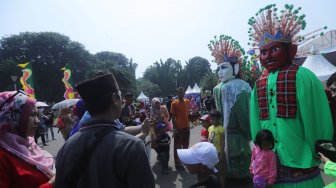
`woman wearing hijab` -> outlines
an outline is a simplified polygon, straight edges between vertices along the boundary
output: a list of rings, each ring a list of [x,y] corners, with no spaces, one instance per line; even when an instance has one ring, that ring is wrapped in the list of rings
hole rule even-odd
[[[163,123],[167,125],[168,125],[169,121],[169,113],[165,105],[161,105],[159,98],[153,98],[151,102],[151,107],[150,116],[151,120],[155,123],[156,126],[159,123]]]
[[[195,126],[198,125],[198,117],[200,117],[199,110],[199,108],[194,97],[191,99],[190,108],[190,115],[189,117],[190,121],[194,127]]]
[[[156,129],[157,125],[162,124],[168,125],[169,121],[169,113],[165,105],[161,105],[159,98],[153,98],[151,102],[150,118],[154,125],[150,130],[151,143],[151,147],[153,148],[157,147],[156,146],[155,140],[157,140],[158,130]],[[167,125],[166,127],[168,127]]]
[[[19,188],[23,187],[28,188],[52,188],[54,183],[55,177],[53,165],[54,165],[54,159],[50,154],[42,150],[34,141],[33,136],[39,122],[37,108],[35,104],[36,100],[29,97],[19,92],[2,92],[0,95],[0,188],[5,188],[9,187],[14,188]]]

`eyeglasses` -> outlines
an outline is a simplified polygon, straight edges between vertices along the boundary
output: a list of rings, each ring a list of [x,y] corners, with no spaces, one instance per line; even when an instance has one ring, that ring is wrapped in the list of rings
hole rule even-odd
[[[8,98],[0,105],[0,109],[2,109],[4,105],[10,101],[17,95],[21,93],[22,94],[28,96],[24,91],[20,90],[17,91],[17,92]]]

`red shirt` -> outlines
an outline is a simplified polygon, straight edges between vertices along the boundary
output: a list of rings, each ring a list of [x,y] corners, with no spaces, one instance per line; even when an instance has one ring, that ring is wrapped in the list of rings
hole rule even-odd
[[[209,133],[207,129],[203,127],[201,131],[201,142],[208,142],[208,137]]]
[[[47,183],[49,180],[43,173],[36,169],[31,165],[5,150],[0,147],[0,188],[10,188],[8,187],[15,188],[50,188],[54,187],[51,184]]]

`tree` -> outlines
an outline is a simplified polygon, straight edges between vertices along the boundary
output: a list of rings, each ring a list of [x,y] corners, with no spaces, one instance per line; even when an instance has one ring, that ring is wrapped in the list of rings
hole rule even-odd
[[[87,70],[89,70],[90,64],[94,59],[92,55],[86,50],[82,44],[70,40],[69,37],[53,32],[42,32],[38,33],[32,32],[26,32],[16,35],[12,35],[8,37],[5,37],[0,40],[0,60],[3,61],[11,62],[15,65],[22,63],[31,62],[34,76],[35,94],[39,100],[56,101],[62,100],[64,91],[65,91],[64,86],[61,80],[63,76],[61,69],[63,67],[67,64],[69,64],[73,73],[73,81],[76,82],[83,80]],[[20,74],[16,76],[21,76]]]
[[[142,78],[138,79],[137,80],[137,94],[140,94],[141,91],[145,92],[147,96],[151,97],[149,98],[161,96],[161,91],[158,85],[153,83],[152,82]]]
[[[162,91],[161,96],[167,96],[175,93],[176,85],[176,80],[175,73],[178,73],[177,77],[178,77],[182,67],[180,61],[177,61],[171,58],[168,58],[164,63],[160,58],[160,64],[159,62],[155,62],[152,66],[148,67],[145,71],[143,78],[153,83],[158,85],[161,91]]]
[[[1,79],[0,86],[0,91],[9,91],[14,90],[14,83],[11,78],[11,76],[17,76],[15,83],[17,86],[19,82],[19,77],[16,75],[20,75],[21,72],[20,71],[16,65],[14,61],[10,60],[2,60],[0,64],[0,81]]]
[[[186,64],[182,72],[184,74],[181,74],[182,86],[187,87],[188,85],[192,85],[195,83],[200,84],[200,82],[201,78],[210,72],[211,72],[211,69],[210,64],[208,60],[204,58],[196,56],[196,57],[191,58]]]
[[[218,83],[218,79],[216,74],[212,72],[208,72],[207,74],[202,77],[200,82],[200,86],[202,89],[202,91],[204,91],[208,90],[213,91],[213,89]]]
[[[128,74],[130,73],[123,71],[125,70],[119,70],[114,67],[115,63],[110,61],[99,61],[99,60],[94,64],[93,63],[92,68],[93,70],[91,72],[103,71],[112,72],[114,75],[118,84],[119,88],[122,93],[126,93],[130,91],[133,91],[131,80],[130,81]],[[86,76],[89,77],[89,75]]]
[[[134,93],[136,90],[136,83],[135,72],[138,65],[139,64],[133,63],[132,59],[129,60],[126,56],[120,53],[111,52],[107,51],[103,51],[95,54],[95,56],[101,63],[99,64],[106,64],[102,66],[107,66],[112,69],[117,72],[123,73],[125,76],[129,81],[129,85],[127,86],[122,86],[129,91]]]

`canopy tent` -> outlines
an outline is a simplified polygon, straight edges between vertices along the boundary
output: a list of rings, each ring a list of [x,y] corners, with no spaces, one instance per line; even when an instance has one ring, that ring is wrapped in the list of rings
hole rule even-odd
[[[197,93],[195,94],[201,93],[201,90],[197,84],[196,82],[193,88],[191,93]]]
[[[334,52],[336,51],[336,45],[325,49],[321,51],[319,52],[323,54]]]
[[[192,92],[192,88],[190,86],[190,84],[185,92],[185,94],[190,94]]]
[[[315,50],[314,46],[313,46],[310,52],[310,55],[307,57],[302,66],[310,70],[317,76],[320,81],[325,82],[332,74],[336,72],[336,66],[335,66],[332,64],[325,58],[319,53]]]
[[[140,95],[137,97],[137,99],[138,101],[149,102],[149,97],[148,97],[141,91]]]
[[[196,82],[194,86],[192,89],[189,85],[187,91],[185,93],[185,97],[192,97],[196,98],[201,96],[201,91],[198,85],[197,84]]]

